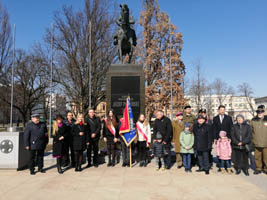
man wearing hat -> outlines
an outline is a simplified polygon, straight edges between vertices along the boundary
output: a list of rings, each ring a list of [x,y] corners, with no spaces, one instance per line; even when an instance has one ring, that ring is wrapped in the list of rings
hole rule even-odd
[[[256,111],[257,115],[257,116],[253,118],[251,122],[252,134],[252,141],[255,147],[255,153],[256,169],[253,174],[260,174],[262,171],[263,165],[264,163],[264,168],[263,172],[267,174],[267,117],[265,114],[264,116],[265,110],[265,106],[263,105],[259,105]]]
[[[162,136],[162,142],[164,145],[165,150],[167,155],[164,157],[166,165],[166,169],[170,169],[171,167],[171,144],[173,136],[173,132],[172,123],[170,119],[168,117],[164,116],[164,112],[162,110],[158,110],[156,113],[156,119],[154,123],[154,127],[153,131],[154,133],[158,133],[159,132]],[[155,140],[154,141],[155,143]]]
[[[205,117],[206,119],[206,123],[210,125],[212,125],[212,121],[209,119],[208,118],[206,109],[200,109],[199,111],[199,115],[201,115]]]
[[[212,126],[212,121],[208,119],[207,113],[206,109],[200,109],[199,111],[199,115],[201,115],[206,118],[206,122],[204,122],[210,126]],[[210,148],[209,153],[209,162],[210,168],[212,168],[213,162],[212,148],[211,150]]]
[[[203,170],[208,176],[209,172],[209,165],[210,167],[209,160],[209,151],[211,150],[212,146],[212,132],[211,127],[207,124],[206,123],[206,118],[203,116],[198,114],[197,123],[194,124],[193,130],[194,138],[195,138],[194,143],[194,148],[197,152],[197,155],[200,168],[196,171],[198,172],[202,172]]]
[[[174,144],[176,155],[177,168],[181,168],[183,164],[182,157],[180,151],[180,135],[181,133],[184,129],[183,114],[182,112],[178,112],[176,115],[176,116],[172,123],[173,131],[173,141],[172,141]]]
[[[191,112],[191,107],[192,106],[188,105],[184,107],[184,111],[183,118],[184,123],[189,122],[191,126],[190,126],[192,129],[194,122],[195,124],[195,117]]]
[[[31,121],[26,127],[24,133],[24,144],[25,148],[29,151],[30,158],[29,160],[29,164],[30,174],[33,175],[35,174],[34,168],[37,164],[38,168],[38,172],[45,173],[43,166],[44,151],[48,142],[48,133],[46,124],[42,122],[40,122],[40,115],[38,114],[33,114],[31,117]],[[34,162],[37,161],[37,163]]]

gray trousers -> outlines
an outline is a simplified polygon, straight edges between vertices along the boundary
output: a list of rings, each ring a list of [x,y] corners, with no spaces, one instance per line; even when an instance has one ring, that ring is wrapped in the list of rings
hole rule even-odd
[[[166,162],[165,164],[166,161],[167,160],[162,157],[155,157],[155,163],[158,168],[160,168],[160,164],[162,167],[166,167]]]

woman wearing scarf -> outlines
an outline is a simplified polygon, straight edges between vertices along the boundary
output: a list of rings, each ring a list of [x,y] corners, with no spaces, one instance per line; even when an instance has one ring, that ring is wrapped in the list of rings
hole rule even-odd
[[[83,114],[78,114],[77,119],[74,126],[73,127],[72,131],[73,139],[73,146],[75,157],[75,171],[78,172],[82,171],[81,167],[82,163],[82,158],[83,152],[86,148],[86,145],[89,145],[90,133],[90,127],[85,123]]]
[[[150,126],[148,122],[145,118],[145,115],[141,113],[136,124],[137,134],[137,142],[138,154],[140,165],[140,167],[146,167],[147,165],[147,149],[149,146],[151,142],[151,131]]]
[[[249,152],[247,151],[246,144],[248,147],[250,143],[251,145],[251,127],[245,122],[244,117],[243,115],[239,114],[236,118],[237,123],[232,127],[231,136],[233,149],[232,156],[232,162],[233,160],[235,170],[237,175],[241,173],[241,169],[242,170],[246,176],[250,176],[248,171],[249,165],[248,161],[249,157]]]
[[[113,111],[114,110],[110,110],[108,113],[108,117],[105,119],[105,123],[103,131],[103,134],[104,140],[107,144],[108,162],[108,167],[113,166],[115,166],[115,145],[118,141],[119,135],[119,122],[116,116]]]
[[[63,157],[65,153],[64,148],[64,141],[66,137],[67,133],[66,125],[63,122],[63,118],[61,115],[57,115],[56,118],[56,119],[53,125],[53,130],[52,134],[53,140],[53,157],[57,159],[57,169],[59,174],[62,174],[63,172],[61,167],[62,163],[62,157]]]

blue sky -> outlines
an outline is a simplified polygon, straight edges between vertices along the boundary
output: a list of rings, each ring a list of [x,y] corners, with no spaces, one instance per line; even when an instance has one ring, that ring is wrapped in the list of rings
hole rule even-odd
[[[182,58],[187,68],[187,79],[191,79],[194,73],[193,63],[196,59],[200,59],[204,70],[204,74],[207,80],[211,82],[216,78],[220,78],[235,88],[239,84],[243,82],[248,82],[252,87],[254,91],[254,95],[258,97],[267,96],[267,4],[267,0],[159,0],[160,9],[168,13],[171,18],[172,23],[176,25],[183,34],[184,44]],[[2,5],[7,8],[10,15],[11,24],[16,23],[17,29],[16,44],[17,48],[29,49],[34,42],[42,41],[45,30],[45,28],[50,27],[53,20],[53,12],[61,9],[63,4],[71,5],[75,8],[83,8],[84,0],[2,0]],[[137,21],[141,8],[142,0],[117,0],[118,3],[127,3],[133,15]]]

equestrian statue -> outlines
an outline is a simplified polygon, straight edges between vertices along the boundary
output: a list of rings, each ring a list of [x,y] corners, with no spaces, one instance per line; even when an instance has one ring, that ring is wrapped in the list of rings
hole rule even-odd
[[[116,20],[116,23],[119,27],[114,37],[114,45],[117,45],[119,58],[120,62],[123,64],[124,57],[127,55],[129,56],[128,63],[131,63],[132,58],[134,49],[137,43],[137,40],[135,31],[132,27],[132,26],[135,22],[132,16],[130,16],[128,7],[126,4],[122,4],[121,6],[120,4],[121,10],[121,14],[120,18]]]

